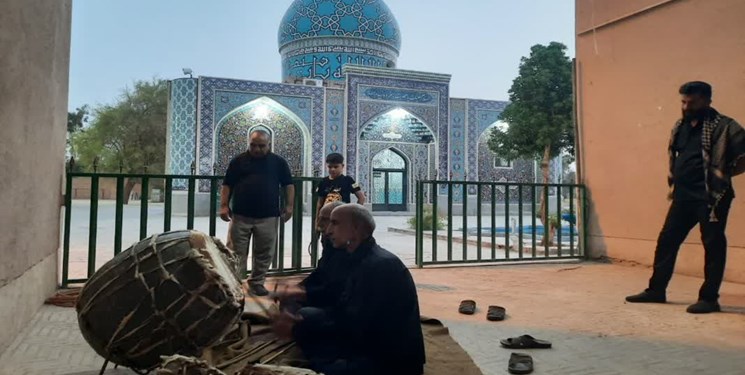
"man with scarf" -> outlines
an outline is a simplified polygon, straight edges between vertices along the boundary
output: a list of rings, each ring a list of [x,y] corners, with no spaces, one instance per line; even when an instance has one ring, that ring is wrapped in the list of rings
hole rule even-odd
[[[416,288],[410,272],[397,256],[380,247],[373,237],[375,222],[369,211],[362,206],[355,204],[346,204],[333,210],[329,227],[326,232],[336,249],[343,248],[349,253],[348,274],[344,290],[336,305],[329,308],[303,307],[295,314],[286,311],[274,318],[273,326],[278,336],[295,339],[310,362],[313,370],[329,375],[419,375],[423,373],[425,355]]]
[[[721,311],[718,301],[720,286],[724,275],[727,247],[725,232],[730,205],[734,197],[731,178],[745,171],[745,131],[735,120],[721,114],[711,107],[712,87],[704,82],[697,81],[684,84],[679,91],[681,95],[683,118],[674,125],[669,145],[669,170],[668,181],[671,191],[669,197],[672,202],[656,246],[653,274],[645,291],[637,295],[627,296],[626,301],[634,303],[666,303],[666,289],[672,276],[677,255],[680,247],[692,228],[699,223],[705,254],[705,280],[699,292],[698,302],[689,306],[687,312],[697,314]]]

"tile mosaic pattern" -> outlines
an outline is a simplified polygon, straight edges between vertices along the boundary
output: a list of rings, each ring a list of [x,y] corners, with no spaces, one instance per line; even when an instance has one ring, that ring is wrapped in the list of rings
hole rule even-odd
[[[364,126],[360,134],[360,140],[379,141],[386,141],[410,143],[422,143],[427,144],[435,140],[435,135],[424,125],[419,123],[415,117],[407,113],[401,118],[396,118],[388,112],[373,119]],[[421,129],[418,130],[412,127],[412,123]]]
[[[478,181],[500,182],[523,183],[532,183],[534,178],[534,165],[533,161],[521,160],[512,161],[512,168],[494,168],[494,160],[496,156],[488,147],[488,132],[484,132],[479,140],[478,147]],[[495,194],[496,202],[504,203],[506,192],[504,187],[497,187]],[[492,191],[488,187],[482,190],[482,199],[484,203],[491,202]],[[510,199],[513,203],[517,201],[518,197],[518,186],[510,187]],[[522,193],[524,202],[530,202],[531,196],[531,192],[529,188],[524,188]]]
[[[391,46],[399,51],[401,44],[401,36],[399,26],[393,14],[383,0],[295,0],[290,6],[281,22],[279,32],[279,46],[302,39],[329,36],[343,36],[361,38],[383,43]]]
[[[466,139],[467,141],[467,180],[471,181],[475,181],[479,179],[478,172],[478,158],[477,154],[478,148],[478,143],[482,134],[492,125],[499,120],[499,117],[508,103],[503,101],[468,100],[467,105],[468,116],[467,133]],[[476,187],[469,187],[469,194],[476,194]]]
[[[415,193],[416,185],[416,181],[429,179],[430,168],[434,169],[436,165],[434,162],[434,145],[384,142],[380,142],[360,141],[360,158],[364,158],[372,162],[373,158],[380,152],[393,148],[405,156],[407,163],[407,182],[408,186],[407,199],[408,203],[414,203],[416,198]],[[365,168],[360,170],[357,180],[366,192],[372,190],[372,182],[371,175],[373,167],[371,163],[367,163]]]
[[[344,111],[345,107],[344,98],[344,90],[326,89],[326,114],[325,143],[324,154],[335,153],[340,153],[344,154]],[[319,166],[314,165],[314,169]],[[325,171],[321,174],[325,175]],[[321,170],[325,170],[323,167]]]
[[[186,175],[191,173],[191,164],[195,161],[196,153],[195,147],[196,141],[197,113],[197,79],[183,78],[172,80],[171,88],[170,109],[169,136],[167,150],[169,156],[168,173]],[[186,180],[174,180],[174,189],[181,190],[186,188]]]
[[[208,175],[212,173],[213,163],[213,148],[215,127],[220,119],[217,115],[218,110],[222,112],[229,111],[229,105],[222,105],[217,103],[231,103],[231,96],[238,94],[252,94],[270,97],[285,97],[278,98],[277,102],[282,103],[283,99],[287,103],[288,98],[303,98],[308,100],[296,100],[298,110],[304,104],[309,112],[310,122],[305,124],[310,130],[311,137],[312,165],[322,165],[324,153],[323,135],[324,131],[325,91],[322,87],[303,86],[218,78],[201,77],[199,90],[200,102],[200,120],[198,148],[198,173],[202,175]],[[303,115],[302,111],[298,113],[288,106],[287,108],[302,119]],[[206,184],[204,186],[200,185],[200,190],[205,191],[209,188]]]
[[[434,106],[417,105],[409,104],[404,104],[393,102],[369,101],[364,100],[359,102],[359,122],[360,126],[357,131],[357,135],[359,136],[364,126],[392,110],[399,108],[403,109],[412,115],[416,117],[425,124],[435,133],[437,132],[438,114],[438,108]]]
[[[400,30],[395,18],[383,0],[297,0],[291,4],[280,25],[279,32],[279,43],[282,60],[283,79],[307,78],[325,80],[343,80],[342,66],[352,64],[376,67],[395,67],[401,42]]]
[[[467,178],[466,173],[467,169],[466,158],[466,145],[467,121],[466,110],[467,100],[463,99],[450,99],[449,144],[449,166],[450,164],[448,179],[458,181],[463,181]],[[462,192],[459,190],[454,192],[453,197],[454,202],[458,203],[462,202]],[[443,187],[440,191],[444,191]]]
[[[267,129],[272,134],[273,152],[283,157],[288,163],[293,175],[304,175],[305,169],[306,151],[305,138],[301,127],[291,117],[279,111],[271,111],[265,119],[256,119],[251,112],[251,108],[246,108],[234,113],[219,123],[216,132],[217,136],[216,165],[215,169],[217,174],[224,174],[231,160],[236,156],[244,152],[248,148],[249,132],[258,126]]]
[[[391,88],[373,87],[365,87],[360,87],[361,95],[372,100],[378,100],[400,102],[418,103],[419,104],[432,103],[437,97],[427,92],[411,90],[404,90]]]
[[[219,120],[222,119],[232,111],[259,98],[268,98],[279,104],[300,118],[305,126],[310,130],[309,125],[312,121],[312,99],[309,97],[300,97],[280,95],[269,95],[261,93],[250,93],[216,90],[215,111],[215,118]]]
[[[400,107],[417,116],[435,132],[440,157],[437,170],[441,176],[447,176],[448,168],[447,156],[448,144],[448,136],[447,132],[449,84],[391,78],[366,76],[354,74],[348,74],[347,81],[348,108],[347,123],[347,147],[349,151],[347,158],[347,166],[348,174],[357,173],[369,167],[369,158],[360,156],[359,161],[356,153],[360,128],[376,116],[396,107]],[[376,87],[425,92],[435,94],[437,98],[429,105],[415,105],[411,103],[373,102],[357,95],[361,86],[366,87]]]
[[[343,80],[344,78],[342,71],[343,66],[347,64],[361,65],[375,67],[386,67],[390,64],[388,59],[370,55],[375,52],[369,51],[370,54],[350,53],[323,53],[317,52],[301,54],[290,57],[284,57],[282,63],[282,69],[283,79],[291,81],[298,78],[303,78],[325,80]],[[325,49],[334,49],[334,47],[328,47]]]

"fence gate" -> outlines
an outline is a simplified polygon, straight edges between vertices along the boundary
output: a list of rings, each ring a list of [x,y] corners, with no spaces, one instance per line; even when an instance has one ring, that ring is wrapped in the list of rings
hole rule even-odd
[[[584,186],[573,184],[534,184],[491,182],[448,181],[418,181],[416,189],[416,262],[418,266],[504,262],[580,259],[585,257],[586,232],[585,227],[586,191]]]
[[[173,230],[196,229],[215,237],[218,225],[219,190],[224,176],[172,175],[68,172],[66,182],[62,259],[61,285],[65,287],[74,283],[83,283],[104,263],[133,243],[154,234]],[[294,215],[288,223],[280,222],[279,237],[273,263],[270,269],[271,274],[288,274],[308,271],[314,268],[318,259],[318,242],[312,241],[315,226],[316,208],[314,192],[321,179],[302,177],[292,179],[295,187]],[[128,182],[136,182],[140,194],[130,194],[132,204],[125,205],[125,188]],[[90,193],[82,199],[74,199],[76,181],[81,182]],[[185,209],[181,215],[174,215],[174,202],[178,197]],[[207,212],[197,216],[197,199],[202,200],[203,205],[208,207]],[[157,190],[162,192],[155,203],[151,193]],[[110,194],[114,200],[106,199]]]

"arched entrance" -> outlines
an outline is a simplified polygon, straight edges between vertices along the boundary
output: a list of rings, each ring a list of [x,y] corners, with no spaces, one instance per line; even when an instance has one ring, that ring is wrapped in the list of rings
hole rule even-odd
[[[434,169],[436,164],[436,154],[431,152],[436,146],[436,138],[431,128],[417,116],[402,107],[395,107],[375,116],[360,129],[359,138],[359,170],[358,181],[371,198],[370,202],[374,211],[407,211],[416,199],[413,189],[415,179],[427,179],[430,175],[430,169]]]
[[[220,120],[217,126],[214,148],[215,152],[215,170],[217,174],[224,173],[231,159],[246,150],[248,146],[250,132],[256,129],[264,130],[272,136],[272,151],[286,159],[293,174],[297,176],[306,175],[310,172],[310,137],[306,127],[296,115],[282,105],[267,97],[260,97],[233,110]]]
[[[408,164],[403,155],[390,148],[378,152],[373,158],[372,163],[372,187],[371,202],[374,211],[407,211],[408,173]]]

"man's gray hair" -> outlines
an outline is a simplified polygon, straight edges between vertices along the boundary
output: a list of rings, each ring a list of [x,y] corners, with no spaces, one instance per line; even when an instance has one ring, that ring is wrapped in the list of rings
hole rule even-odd
[[[376,224],[374,219],[371,213],[368,209],[361,205],[357,204],[345,204],[338,207],[334,210],[342,210],[349,215],[354,224],[360,226],[368,235],[372,235],[376,228]]]
[[[326,204],[322,206],[323,207],[319,210],[319,214],[321,212],[329,212],[329,214],[337,207],[345,205],[345,203],[341,201],[334,201]]]
[[[256,133],[260,134],[265,137],[269,141],[273,140],[272,139],[270,132],[263,128],[257,127],[252,129],[251,129],[249,133],[249,139]]]

